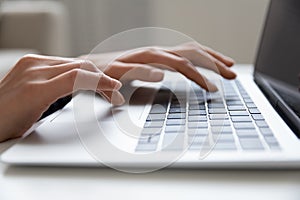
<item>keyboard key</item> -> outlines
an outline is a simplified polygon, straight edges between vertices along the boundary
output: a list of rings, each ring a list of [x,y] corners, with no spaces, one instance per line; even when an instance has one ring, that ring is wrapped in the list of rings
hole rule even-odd
[[[260,111],[256,108],[249,108],[249,112],[252,114],[260,114]]]
[[[151,135],[160,134],[162,130],[162,128],[144,128],[141,133],[141,135]]]
[[[228,106],[228,110],[231,111],[243,111],[247,109],[243,106],[239,105],[231,105],[233,106]]]
[[[241,93],[241,95],[243,98],[244,99],[249,99],[251,97],[246,93]]]
[[[207,121],[207,117],[203,115],[198,115],[194,116],[189,116],[188,119],[189,122],[206,121]]]
[[[240,100],[240,97],[237,95],[225,95],[224,98],[226,100],[232,100],[230,101],[236,100]]]
[[[145,125],[144,123],[144,128],[161,128],[163,126],[164,122],[165,121],[146,121]]]
[[[209,110],[209,114],[226,114],[227,112],[227,110],[226,109],[218,108],[210,108]]]
[[[231,118],[232,122],[252,122],[252,119],[248,116],[232,116]]]
[[[255,129],[255,127],[253,123],[251,122],[241,122],[237,123],[233,123],[234,127],[237,129]]]
[[[189,136],[200,135],[204,136],[208,135],[209,131],[207,128],[200,128],[196,129],[190,129],[188,130],[188,134]]]
[[[229,134],[220,134],[216,135],[218,134],[213,134],[213,140],[217,142],[218,143],[234,143],[234,139],[233,135]]]
[[[171,113],[173,114],[169,114],[167,118],[168,119],[185,119],[186,118],[185,113]]]
[[[198,104],[196,105],[189,105],[189,110],[205,110],[205,105],[201,105],[203,104],[199,105]]]
[[[167,133],[172,133],[185,132],[185,126],[166,126],[165,131]]]
[[[273,136],[273,134],[270,128],[260,128],[260,132],[265,136]]]
[[[255,104],[253,103],[246,103],[246,106],[249,108],[257,108]]]
[[[222,103],[208,103],[208,108],[224,108],[225,110],[225,105]]]
[[[247,103],[253,103],[252,99],[250,98],[244,98],[244,102]]]
[[[228,106],[231,105],[243,105],[243,102],[239,100],[240,101],[234,100],[227,100],[226,103]]]
[[[224,119],[228,119],[228,115],[226,114],[210,114],[209,117],[209,119],[214,120]]]
[[[233,132],[232,128],[229,126],[223,126],[219,127],[211,127],[211,132],[214,134],[232,134]]]
[[[236,133],[239,138],[258,138],[259,136],[255,129],[245,129],[243,130],[236,130]]]
[[[167,126],[172,126],[185,125],[185,120],[177,119],[168,119],[166,123]]]
[[[209,122],[211,126],[230,126],[230,124],[231,126],[230,121],[226,120],[210,120]]]
[[[246,111],[229,111],[230,116],[249,116],[249,113]]]
[[[164,121],[165,120],[165,116],[167,115],[163,114],[149,114],[147,118],[147,121]]]
[[[256,121],[256,125],[261,128],[268,128],[269,127],[267,123],[263,120],[259,121]]]
[[[184,108],[170,108],[169,114],[170,113],[185,113],[186,111],[186,109]]]
[[[251,115],[254,120],[264,120],[264,117],[260,114],[253,114]]]
[[[243,149],[244,150],[264,150],[264,148],[262,144],[259,139],[255,138],[242,138],[238,141],[240,141],[241,146]]]
[[[191,110],[188,112],[189,116],[202,115],[206,115],[207,114],[205,110]]]
[[[188,128],[191,129],[204,128],[208,128],[208,123],[206,122],[189,122],[188,124]]]

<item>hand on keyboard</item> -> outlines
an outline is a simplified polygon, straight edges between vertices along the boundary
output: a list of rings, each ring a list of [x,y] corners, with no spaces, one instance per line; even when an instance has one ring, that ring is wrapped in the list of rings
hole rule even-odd
[[[173,47],[147,47],[131,50],[127,52],[120,52],[101,54],[89,55],[84,57],[91,60],[106,74],[121,81],[139,80],[153,82],[157,82],[162,80],[164,75],[162,69],[174,71],[181,73],[208,91],[217,91],[217,87],[196,70],[196,66],[200,66],[212,70],[227,79],[234,79],[237,75],[229,69],[234,63],[233,59],[223,55],[222,54],[200,44],[194,42],[192,43],[187,43]]]

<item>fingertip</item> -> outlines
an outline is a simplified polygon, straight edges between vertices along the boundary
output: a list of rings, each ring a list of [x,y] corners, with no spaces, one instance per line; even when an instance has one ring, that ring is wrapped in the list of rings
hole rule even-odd
[[[227,69],[225,73],[222,74],[223,77],[230,80],[235,79],[237,75],[236,73],[228,69]]]
[[[110,90],[118,90],[122,87],[122,83],[118,80],[111,77],[105,74],[103,74],[103,80],[102,78],[99,80],[103,82],[100,82],[99,86],[107,85],[105,86]]]
[[[235,60],[230,57],[226,57],[226,64],[225,62],[226,66],[231,67],[235,64]]]
[[[123,105],[125,102],[125,100],[123,96],[120,92],[116,91],[118,92],[114,92],[112,96],[111,101],[112,105],[119,106]]]
[[[206,90],[210,92],[217,92],[218,90],[217,86],[212,83],[209,82],[207,85],[207,86]]]
[[[210,80],[205,79],[205,83],[197,83],[198,85],[207,91],[211,92],[215,92],[218,91],[218,90],[217,86],[209,81]]]
[[[115,83],[114,90],[120,90],[121,86],[122,88],[122,83],[119,81],[115,79],[113,79]]]
[[[157,69],[153,69],[149,74],[149,79],[152,81],[158,82],[163,80],[164,78],[164,71]]]

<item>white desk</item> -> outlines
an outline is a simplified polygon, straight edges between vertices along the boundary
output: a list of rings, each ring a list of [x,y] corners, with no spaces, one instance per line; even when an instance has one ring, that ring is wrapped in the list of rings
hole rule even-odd
[[[61,168],[39,167],[17,167],[9,166],[0,163],[0,200],[20,199],[25,200],[36,200],[70,199],[74,200],[107,199],[149,199],[153,200],[166,198],[179,199],[219,199],[223,200],[244,199],[300,200],[300,171],[265,171],[203,170],[180,170],[168,169],[146,174],[128,174],[109,169],[87,168]],[[14,141],[10,141],[5,143],[0,144],[0,152],[1,152]]]

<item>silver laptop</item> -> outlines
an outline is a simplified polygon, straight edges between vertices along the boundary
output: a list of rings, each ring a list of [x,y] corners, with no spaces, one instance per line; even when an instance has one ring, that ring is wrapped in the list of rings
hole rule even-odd
[[[127,99],[126,105],[119,107],[113,107],[94,93],[84,92],[78,94],[62,109],[55,112],[43,120],[42,124],[26,137],[6,151],[1,157],[3,162],[16,165],[77,166],[107,166],[117,169],[138,172],[166,167],[199,168],[296,168],[300,167],[300,95],[299,91],[300,59],[300,4],[298,0],[272,0],[270,5],[256,60],[254,71],[242,66],[237,66],[238,79],[231,81],[220,78],[202,69],[204,73],[216,82],[220,90],[216,93],[207,92],[177,73],[167,72],[163,82],[155,84],[135,81],[123,87],[122,92]]]

